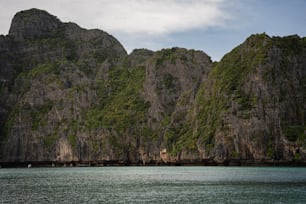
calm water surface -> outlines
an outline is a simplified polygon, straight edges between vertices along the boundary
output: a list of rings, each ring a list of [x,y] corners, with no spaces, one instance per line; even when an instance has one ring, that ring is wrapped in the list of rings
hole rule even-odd
[[[0,203],[306,203],[306,168],[281,168],[225,167],[100,167],[95,168],[41,168],[19,169],[0,169]]]

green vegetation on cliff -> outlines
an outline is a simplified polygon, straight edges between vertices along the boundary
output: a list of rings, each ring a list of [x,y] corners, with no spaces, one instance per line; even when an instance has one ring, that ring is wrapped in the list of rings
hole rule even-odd
[[[256,67],[263,64],[267,57],[271,39],[267,35],[263,34],[259,34],[257,35],[252,35],[241,45],[232,50],[232,51],[224,56],[220,62],[216,64],[212,71],[211,76],[215,81],[215,86],[214,91],[218,91],[221,90],[224,94],[229,95],[236,92],[241,92],[241,89],[248,77],[251,72],[256,72]]]
[[[144,67],[140,67],[132,69],[128,69],[124,67],[114,67],[109,74],[109,81],[100,82],[100,87],[98,87],[100,101],[99,105],[91,109],[87,112],[86,127],[90,129],[104,128],[109,129],[113,129],[122,133],[126,131],[130,128],[135,127],[145,122],[146,112],[149,106],[148,102],[144,101],[141,97],[140,93],[144,79],[144,75],[145,71]]]
[[[268,45],[270,38],[264,34],[257,35],[253,35],[246,40],[246,42],[232,50],[231,52],[225,55],[219,63],[215,63],[207,81],[202,84],[197,94],[196,103],[197,101],[198,110],[196,118],[197,127],[197,136],[208,153],[214,145],[214,137],[217,130],[222,131],[227,129],[226,125],[224,121],[231,108],[233,102],[239,106],[239,110],[244,112],[242,118],[247,119],[250,117],[249,111],[256,105],[257,99],[252,93],[249,93],[244,90],[244,85],[250,74],[256,72],[256,67],[257,67],[263,64],[267,57]]]

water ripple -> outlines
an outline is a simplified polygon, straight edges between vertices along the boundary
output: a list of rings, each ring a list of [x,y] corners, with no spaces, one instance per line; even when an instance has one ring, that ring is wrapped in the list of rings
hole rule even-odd
[[[306,168],[285,168],[209,167],[101,167],[99,168],[54,168],[10,169],[0,169],[0,203],[306,203]]]

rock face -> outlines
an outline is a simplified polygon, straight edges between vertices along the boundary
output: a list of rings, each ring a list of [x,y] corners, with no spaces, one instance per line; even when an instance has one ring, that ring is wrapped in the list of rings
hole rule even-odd
[[[204,52],[179,48],[165,49],[155,52],[144,49],[135,50],[128,55],[123,47],[114,37],[100,30],[86,30],[73,23],[63,23],[58,19],[44,11],[33,9],[17,13],[14,17],[8,36],[0,36],[0,94],[1,162],[24,162],[28,161],[45,162],[106,162],[143,164],[158,163],[191,163],[209,160],[218,163],[225,164],[229,161],[260,161],[306,162],[305,109],[306,39],[297,36],[279,37],[270,37],[264,34],[252,35],[243,43],[224,56],[220,62],[212,63],[209,57]]]
[[[8,36],[1,36],[1,66],[0,70],[1,90],[1,143],[2,160],[7,161],[22,161],[31,160],[35,161],[64,160],[76,160],[76,135],[72,134],[70,127],[77,121],[78,117],[97,100],[96,90],[91,88],[96,86],[99,79],[97,72],[103,77],[113,63],[117,63],[120,58],[127,55],[125,50],[115,38],[105,32],[97,30],[85,30],[72,23],[62,23],[55,17],[42,10],[33,9],[15,14]]]
[[[16,14],[13,19],[12,22],[9,32],[9,36],[13,38],[16,41],[34,40],[40,38],[45,38],[52,37],[58,33],[60,29],[61,23],[57,18],[44,11],[35,9],[32,9],[28,11],[22,11]]]
[[[305,118],[304,114],[305,108],[304,98],[305,94],[305,71],[306,67],[305,54],[305,38],[301,39],[297,36],[290,36],[282,38],[276,37],[271,38],[264,34],[251,36],[242,44],[225,56],[214,68],[210,74],[208,83],[203,83],[197,98],[197,114],[193,122],[200,133],[202,148],[205,152],[205,156],[221,160],[232,158],[248,160],[265,160],[269,159],[291,161],[305,159]]]

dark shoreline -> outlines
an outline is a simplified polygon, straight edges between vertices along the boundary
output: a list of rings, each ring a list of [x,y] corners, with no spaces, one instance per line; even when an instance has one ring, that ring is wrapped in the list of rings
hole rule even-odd
[[[172,162],[152,161],[149,163],[143,164],[141,161],[137,163],[128,162],[115,160],[105,161],[106,160],[100,161],[41,161],[37,161],[15,162],[0,162],[0,168],[17,168],[40,167],[92,167],[115,166],[235,166],[258,167],[306,167],[306,161],[295,161],[273,160],[228,160],[220,162],[215,161],[207,159],[207,160],[180,161]]]

